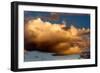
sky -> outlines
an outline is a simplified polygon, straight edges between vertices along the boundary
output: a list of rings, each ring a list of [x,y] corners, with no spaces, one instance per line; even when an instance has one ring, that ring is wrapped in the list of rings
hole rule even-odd
[[[74,25],[76,27],[81,28],[85,27],[83,28],[90,28],[90,15],[88,14],[82,14],[68,13],[59,13],[51,12],[53,13],[49,12],[43,12],[29,11],[24,11],[24,19],[26,22],[32,19],[40,18],[44,21],[48,21],[53,24],[57,24],[55,23],[60,24],[66,24],[66,26],[69,26]],[[67,59],[65,60],[70,59],[79,59],[80,57],[80,55],[76,55],[62,56],[52,56],[52,53],[46,53],[35,51],[31,51],[33,52],[29,52],[25,53],[24,57],[24,61],[27,61],[25,62],[30,61],[36,61],[51,60],[58,60]]]
[[[61,13],[57,12],[59,13],[55,12],[57,13],[53,12],[46,12],[32,11],[24,11],[24,17],[25,21],[27,21],[31,19],[38,18],[40,18],[44,21],[48,21],[52,23],[62,24],[63,23],[67,24],[67,26],[68,26],[74,25],[75,27],[84,28],[82,27],[86,28],[90,28],[90,15],[88,14],[83,14],[79,13],[81,14],[77,13]]]

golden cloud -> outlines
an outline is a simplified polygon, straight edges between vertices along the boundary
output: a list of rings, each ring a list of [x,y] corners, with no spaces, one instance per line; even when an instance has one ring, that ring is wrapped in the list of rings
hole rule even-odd
[[[43,21],[39,18],[31,20],[25,24],[24,30],[25,46],[25,50],[27,50],[31,47],[33,47],[32,49],[34,50],[34,46],[36,48],[35,50],[47,52],[51,52],[57,54],[80,54],[85,48],[85,50],[89,48],[90,46],[90,42],[89,38],[83,37],[87,34],[89,34],[90,30],[91,29],[84,29],[86,28],[79,29],[73,26],[68,27],[64,24],[53,24],[49,22],[45,22]]]

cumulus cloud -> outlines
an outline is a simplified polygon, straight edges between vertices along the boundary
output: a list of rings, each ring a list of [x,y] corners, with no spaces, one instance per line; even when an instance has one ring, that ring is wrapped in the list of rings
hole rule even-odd
[[[35,46],[35,50],[42,51],[47,52],[51,52],[57,54],[79,54],[90,47],[90,43],[89,36],[88,38],[84,36],[88,34],[89,34],[90,30],[91,29],[87,29],[83,28],[81,29],[74,27],[76,26],[70,25],[72,26],[68,27],[64,24],[53,24],[49,22],[45,22],[43,21],[39,18],[31,20],[26,23],[25,24],[24,30],[25,46],[25,50],[26,50],[30,49],[30,45],[31,45],[31,49],[33,49],[33,51]]]

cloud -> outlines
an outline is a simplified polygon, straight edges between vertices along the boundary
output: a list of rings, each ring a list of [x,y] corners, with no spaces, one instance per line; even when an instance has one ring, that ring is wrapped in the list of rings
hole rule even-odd
[[[88,33],[88,36],[90,31],[89,29],[81,28],[83,29],[76,28],[76,27],[72,25],[69,27],[68,27],[64,24],[53,24],[49,22],[45,22],[43,21],[39,18],[36,19],[35,19],[28,21],[25,25],[24,30],[25,46],[25,50],[28,50],[30,47],[30,43],[32,47],[31,47],[34,51],[34,47],[36,48],[35,50],[47,52],[51,52],[57,54],[81,54],[79,53],[83,52],[84,49],[89,49],[90,45],[90,42],[89,37],[85,37]]]

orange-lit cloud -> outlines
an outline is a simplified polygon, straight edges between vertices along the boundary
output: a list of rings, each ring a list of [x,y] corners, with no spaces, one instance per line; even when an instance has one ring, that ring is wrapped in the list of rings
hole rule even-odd
[[[84,29],[86,28],[79,29],[73,26],[70,26],[69,29],[66,25],[62,24],[53,24],[49,22],[45,22],[43,21],[39,18],[31,20],[25,24],[24,33],[25,39],[25,48],[26,50],[30,49],[26,47],[26,46],[31,44],[31,47],[33,44],[33,47],[36,47],[38,51],[52,52],[56,54],[80,54],[85,48],[85,50],[89,48],[90,46],[90,42],[89,38],[83,37],[84,35],[89,34],[90,30],[88,29]],[[66,29],[63,29],[64,28]]]

